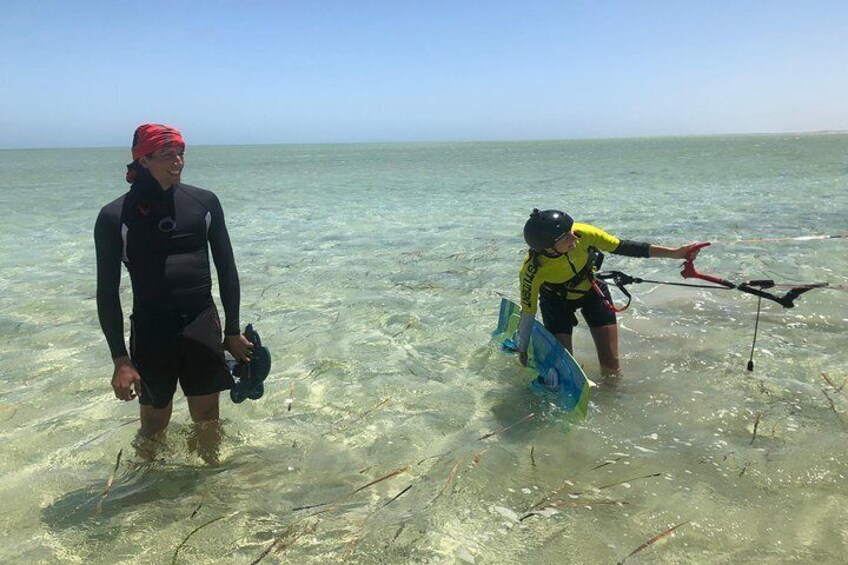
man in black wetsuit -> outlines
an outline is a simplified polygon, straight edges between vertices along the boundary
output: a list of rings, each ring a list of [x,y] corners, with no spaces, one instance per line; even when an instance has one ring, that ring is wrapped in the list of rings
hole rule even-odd
[[[178,381],[186,397],[191,417],[196,424],[197,450],[207,460],[216,460],[219,437],[219,392],[233,386],[233,379],[224,360],[224,347],[238,360],[248,361],[253,345],[240,334],[239,315],[240,289],[238,275],[221,205],[214,193],[179,182],[184,163],[185,142],[177,129],[157,124],[144,124],[135,131],[132,150],[133,162],[128,166],[127,180],[132,185],[129,192],[102,208],[94,227],[97,262],[97,302],[99,319],[114,361],[112,384],[116,398],[127,401],[139,397],[142,445],[167,428],[171,416],[173,395]],[[122,261],[130,274],[133,296],[129,354],[125,343],[123,315],[119,293]],[[213,297],[208,249],[214,259],[226,321],[223,333]]]

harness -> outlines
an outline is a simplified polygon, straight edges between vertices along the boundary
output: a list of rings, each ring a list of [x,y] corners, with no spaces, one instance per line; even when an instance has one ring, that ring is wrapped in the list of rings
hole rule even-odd
[[[587,248],[588,256],[587,261],[578,272],[574,267],[567,253],[563,254],[575,273],[571,278],[562,283],[552,283],[546,282],[541,285],[541,290],[545,292],[561,298],[566,298],[569,293],[585,295],[593,291],[589,290],[576,289],[577,286],[587,280],[591,282],[593,287],[595,286],[594,275],[601,267],[605,256],[596,248],[591,246]]]
[[[601,300],[606,308],[613,313],[620,313],[626,311],[632,301],[632,297],[625,285],[638,281],[619,271],[600,272],[604,259],[604,254],[594,247],[589,246],[588,251],[589,256],[583,268],[570,279],[563,283],[546,283],[542,284],[542,290],[562,298],[566,298],[568,293],[580,294],[585,296],[594,292]],[[622,294],[627,297],[627,301],[621,308],[615,304],[605,290],[604,281],[612,280]],[[591,288],[585,290],[574,288],[586,280],[590,282]],[[571,263],[566,253],[566,259]]]

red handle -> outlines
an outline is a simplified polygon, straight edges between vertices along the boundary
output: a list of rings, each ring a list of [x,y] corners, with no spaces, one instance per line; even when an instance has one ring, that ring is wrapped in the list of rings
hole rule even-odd
[[[711,245],[709,241],[696,244],[692,249],[690,249],[687,253],[685,258],[688,263],[694,261],[701,249]]]
[[[726,280],[699,272],[694,265],[694,261],[701,249],[711,245],[710,242],[705,242],[694,245],[687,253],[685,261],[682,267],[681,274],[683,278],[696,278],[710,282],[730,288],[736,288],[736,285]]]
[[[697,278],[702,279],[707,276],[698,272],[695,268],[694,261],[701,249],[702,249],[712,244],[707,242],[697,244],[686,253],[685,257],[685,261],[682,267],[681,274],[683,278]]]

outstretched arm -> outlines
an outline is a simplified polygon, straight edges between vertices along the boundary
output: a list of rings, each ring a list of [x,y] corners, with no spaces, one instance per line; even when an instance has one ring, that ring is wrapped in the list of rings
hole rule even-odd
[[[624,239],[620,241],[618,247],[611,252],[615,254],[633,257],[652,257],[665,258],[688,259],[694,260],[701,248],[710,244],[707,243],[694,242],[677,247],[669,247]]]

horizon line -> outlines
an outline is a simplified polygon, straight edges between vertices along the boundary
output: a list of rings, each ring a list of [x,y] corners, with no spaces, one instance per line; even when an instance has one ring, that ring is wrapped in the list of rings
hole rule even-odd
[[[643,135],[627,135],[604,137],[544,138],[512,139],[472,139],[438,140],[333,141],[313,142],[267,142],[243,143],[185,144],[192,147],[240,147],[263,146],[306,146],[339,145],[438,144],[493,143],[526,143],[549,142],[588,141],[604,141],[650,139],[698,138],[719,137],[762,137],[791,135],[802,136],[827,135],[841,135],[848,134],[848,129],[831,129],[807,131],[714,133],[691,134]],[[117,149],[129,147],[125,145],[89,146],[75,145],[58,146],[0,147],[0,151],[18,151],[41,150],[69,149]]]

